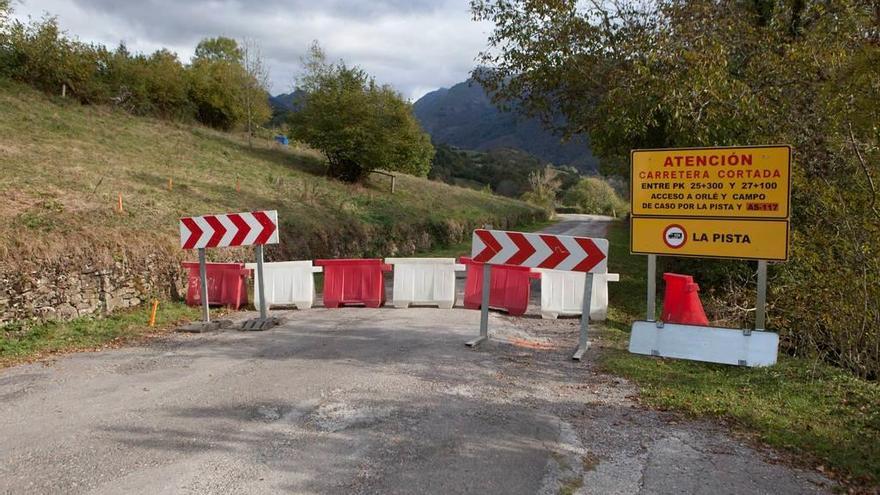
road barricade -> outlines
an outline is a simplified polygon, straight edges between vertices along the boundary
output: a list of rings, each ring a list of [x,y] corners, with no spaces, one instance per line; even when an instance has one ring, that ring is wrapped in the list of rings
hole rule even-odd
[[[699,286],[693,280],[693,276],[671,273],[664,273],[665,289],[661,321],[673,323],[705,326],[709,324],[699,297]]]
[[[208,304],[216,306],[227,306],[236,310],[248,302],[246,280],[251,271],[245,268],[243,264],[237,263],[206,263]],[[188,283],[186,299],[186,303],[191,306],[201,306],[199,264],[195,262],[182,262],[182,267],[188,270]]]
[[[585,280],[585,273],[577,272],[540,269],[541,277],[541,314],[543,319],[554,319],[560,316],[580,316],[582,312]],[[590,305],[590,320],[595,321],[603,321],[607,318],[608,304],[608,282],[619,282],[619,274],[599,273],[593,273],[592,294]]]
[[[540,278],[541,274],[527,267],[503,265],[494,265],[491,267],[489,304],[490,308],[506,310],[510,315],[519,316],[526,312],[530,296],[530,280]],[[482,292],[482,271],[483,263],[475,262],[470,258],[461,257],[459,261],[467,267],[464,300],[464,306],[469,309],[477,309],[481,308]]]
[[[392,302],[395,308],[408,308],[411,304],[418,305],[435,305],[442,309],[450,309],[454,306],[456,298],[455,272],[464,270],[465,266],[461,264],[456,264],[454,258],[386,258],[385,263],[394,266],[394,276]]]
[[[314,267],[311,260],[293,261],[264,263],[263,270],[265,281],[266,302],[269,307],[282,305],[289,306],[294,306],[298,309],[308,309],[313,306],[315,298],[314,274],[322,271],[322,267]],[[259,274],[254,263],[244,265],[253,271],[255,305],[259,307],[260,301],[259,291],[255,288],[259,286]]]
[[[336,308],[342,305],[363,305],[374,308],[380,307],[385,301],[385,293],[383,272],[389,271],[393,268],[385,263],[380,259],[320,259],[313,262],[317,266],[323,267],[324,273],[323,303],[326,308]]]

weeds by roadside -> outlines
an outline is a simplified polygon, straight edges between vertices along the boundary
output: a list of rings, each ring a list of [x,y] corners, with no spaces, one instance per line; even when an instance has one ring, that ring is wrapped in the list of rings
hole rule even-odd
[[[119,312],[104,318],[85,317],[63,322],[45,322],[33,324],[15,323],[0,327],[0,368],[35,360],[39,360],[58,353],[93,350],[116,347],[143,338],[164,333],[173,328],[179,323],[198,317],[200,309],[188,307],[182,303],[164,301],[159,304],[155,327],[149,327],[148,322],[151,309],[148,304],[129,310]]]

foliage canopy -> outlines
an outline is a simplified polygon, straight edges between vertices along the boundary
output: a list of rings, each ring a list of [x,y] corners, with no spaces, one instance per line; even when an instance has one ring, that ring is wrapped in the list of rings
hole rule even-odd
[[[434,153],[429,137],[421,128],[412,113],[411,105],[389,86],[378,84],[360,68],[347,66],[344,62],[328,63],[320,47],[314,43],[305,62],[305,74],[300,83],[306,94],[300,110],[291,115],[292,136],[323,152],[328,158],[330,175],[341,180],[352,182],[362,180],[371,171],[379,168],[424,176],[428,172]]]

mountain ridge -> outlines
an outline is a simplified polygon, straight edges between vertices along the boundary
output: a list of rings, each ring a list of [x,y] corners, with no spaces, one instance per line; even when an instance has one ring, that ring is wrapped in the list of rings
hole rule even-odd
[[[440,88],[424,95],[413,104],[413,110],[416,117],[435,142],[470,150],[485,151],[503,148],[518,149],[559,166],[570,165],[583,172],[592,173],[598,169],[598,160],[591,154],[587,136],[577,137],[568,142],[562,142],[561,138],[544,128],[539,119],[522,116],[515,111],[503,111],[493,104],[488,94],[478,83],[470,79],[447,88]]]

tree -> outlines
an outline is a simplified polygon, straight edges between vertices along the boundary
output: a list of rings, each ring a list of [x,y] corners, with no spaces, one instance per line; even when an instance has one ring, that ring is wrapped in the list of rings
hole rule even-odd
[[[473,74],[498,100],[518,103],[520,108],[571,135],[586,131],[605,172],[628,175],[628,153],[632,148],[787,143],[795,148],[792,191],[792,257],[789,263],[772,267],[770,324],[781,330],[784,345],[796,353],[819,356],[868,377],[880,377],[880,348],[866,344],[880,338],[880,127],[880,7],[873,0],[772,0],[725,2],[710,0],[602,1],[551,0],[472,1],[474,18],[496,23],[488,48],[479,58],[485,67]],[[731,298],[753,299],[750,267],[743,263],[682,262],[703,281],[716,281]],[[829,301],[834,307],[833,313],[814,301]]]
[[[523,194],[523,200],[533,204],[542,208],[550,214],[554,211],[557,193],[562,183],[559,172],[551,166],[547,165],[543,169],[535,170],[528,175],[529,191]]]
[[[299,83],[306,94],[300,110],[291,114],[292,136],[323,152],[328,160],[330,175],[343,181],[354,182],[362,180],[373,170],[379,168],[425,176],[428,172],[434,152],[429,136],[423,132],[412,113],[411,105],[389,86],[379,85],[359,67],[348,67],[344,62],[328,63],[319,45],[315,43],[311,47],[309,56],[303,61],[305,72]]]
[[[266,122],[272,115],[272,110],[268,102],[268,69],[264,63],[260,47],[254,40],[246,39],[241,42],[241,57],[245,75],[242,88],[246,118],[246,128],[248,139],[248,145],[252,147],[252,140],[254,129],[257,124]]]
[[[145,60],[145,85],[150,104],[150,112],[154,114],[168,118],[173,117],[181,117],[190,112],[187,81],[185,68],[178,59],[176,54],[164,49],[156,51]]]
[[[194,58],[201,61],[224,62],[235,64],[242,62],[243,52],[236,41],[230,38],[220,36],[215,38],[207,38],[200,41],[195,50]]]
[[[0,0],[0,32],[8,21],[12,11],[10,0]]]
[[[228,38],[219,37],[202,40],[195,49],[195,56],[189,69],[190,83],[190,98],[195,105],[197,119],[204,124],[223,130],[230,130],[245,120],[244,90],[246,75],[242,62],[242,53],[236,42]]]

